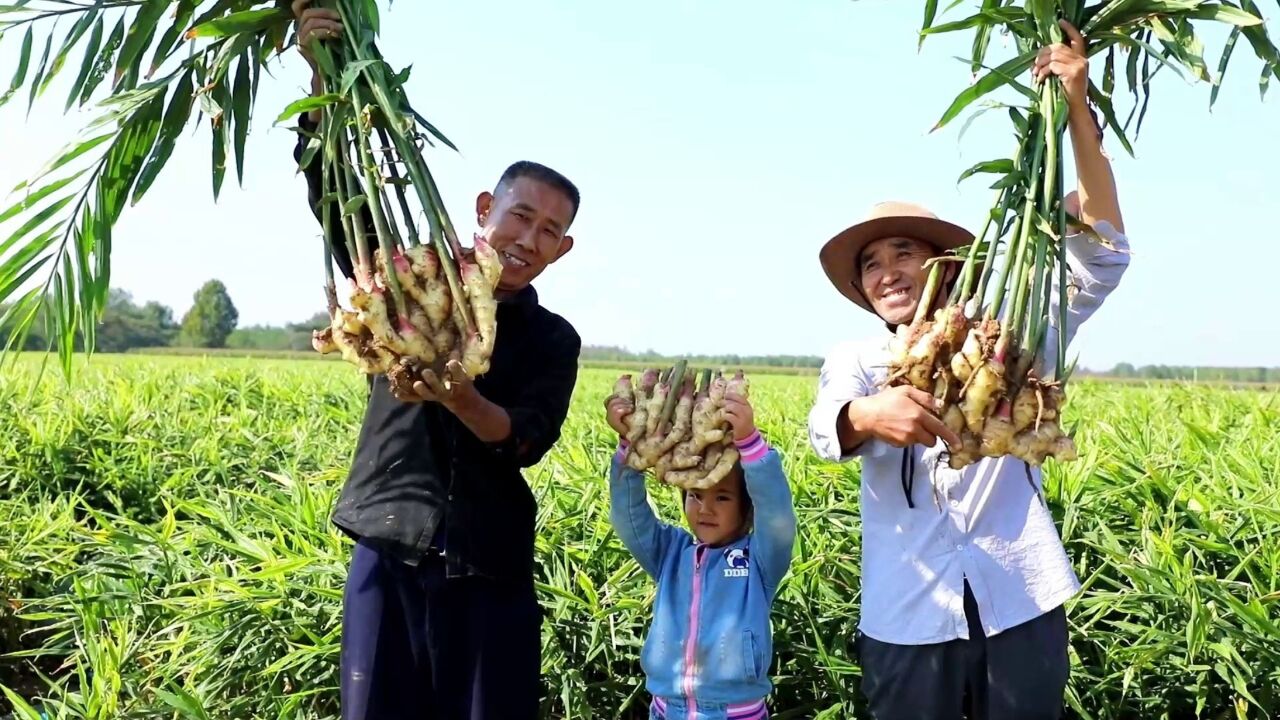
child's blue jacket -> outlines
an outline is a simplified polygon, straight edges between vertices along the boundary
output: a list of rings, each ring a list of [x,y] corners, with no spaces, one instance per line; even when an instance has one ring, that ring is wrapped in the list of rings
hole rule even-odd
[[[796,516],[779,455],[757,435],[742,443],[741,460],[747,489],[754,507],[754,528],[748,535],[730,545],[714,548],[698,543],[688,531],[659,521],[648,503],[644,474],[625,465],[621,449],[613,458],[610,476],[611,522],[624,544],[658,585],[653,618],[640,658],[650,693],[685,706],[735,704],[760,700],[770,693],[769,668],[773,657],[769,614],[778,585],[789,567],[796,531]]]

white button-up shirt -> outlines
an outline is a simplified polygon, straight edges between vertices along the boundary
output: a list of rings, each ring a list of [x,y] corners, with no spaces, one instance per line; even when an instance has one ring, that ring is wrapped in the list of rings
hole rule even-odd
[[[891,334],[837,345],[828,355],[821,370],[816,400],[809,416],[810,442],[821,458],[843,462],[861,457],[862,578],[860,630],[871,638],[895,644],[928,644],[969,637],[963,605],[963,585],[966,578],[976,599],[985,633],[990,637],[1060,606],[1081,588],[1042,495],[1040,471],[1013,457],[983,458],[958,472],[947,466],[944,443],[899,449],[873,437],[848,454],[840,447],[836,422],[848,401],[878,392],[886,377]],[[1079,290],[1068,302],[1067,342],[1117,285],[1129,262],[1127,238],[1103,220],[1094,229],[1114,246],[1114,250],[1081,233],[1067,240],[1072,283]],[[1046,331],[1041,377],[1049,377],[1056,363],[1058,333],[1056,277],[1052,324]],[[914,455],[913,508],[909,507],[903,485],[905,451]]]

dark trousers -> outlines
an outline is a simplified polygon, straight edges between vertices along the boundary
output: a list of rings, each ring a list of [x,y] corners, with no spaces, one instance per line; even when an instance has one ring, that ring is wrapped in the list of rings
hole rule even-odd
[[[875,720],[1057,720],[1062,716],[1063,698],[1069,671],[1067,620],[1062,607],[989,638],[984,637],[976,602],[966,582],[964,600],[970,639],[920,646],[893,645],[858,634],[858,654],[863,673],[862,689]]]
[[[540,689],[541,612],[532,584],[506,584],[485,578],[446,578],[443,559],[433,555],[414,568],[384,556],[371,546],[355,545],[344,595],[341,659],[341,703],[343,720],[535,720],[539,715]]]

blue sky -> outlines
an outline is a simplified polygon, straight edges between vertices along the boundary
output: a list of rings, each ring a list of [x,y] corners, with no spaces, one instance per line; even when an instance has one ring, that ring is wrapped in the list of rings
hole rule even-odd
[[[454,222],[464,234],[474,226],[474,199],[514,159],[537,159],[566,173],[583,189],[574,250],[535,283],[545,304],[573,321],[586,342],[669,352],[823,354],[837,341],[883,331],[882,327],[831,288],[816,259],[820,244],[885,198],[915,201],[976,230],[993,195],[980,178],[955,184],[963,168],[1012,151],[1008,116],[993,112],[977,120],[958,142],[961,120],[932,135],[927,131],[970,78],[967,66],[955,60],[971,43],[969,34],[932,38],[918,54],[915,39],[923,4],[896,0],[786,2],[663,0],[644,4],[491,1],[483,3],[399,2],[386,14],[381,46],[394,66],[414,65],[409,98],[462,149],[429,155]],[[1109,141],[1134,256],[1121,288],[1082,330],[1073,349],[1087,368],[1117,363],[1280,365],[1280,333],[1259,331],[1275,327],[1274,197],[1280,157],[1280,98],[1258,99],[1259,62],[1241,41],[1215,110],[1208,111],[1208,88],[1162,73],[1134,158]],[[291,133],[271,124],[281,108],[304,92],[308,69],[292,51],[263,81],[243,189],[230,172],[219,203],[211,200],[207,128],[188,133],[157,185],[117,226],[112,285],[185,312],[198,285],[212,277],[226,282],[244,325],[300,320],[323,308],[318,226],[306,207],[304,182],[293,174]],[[27,118],[25,101],[0,109],[0,188],[10,188],[40,168],[92,115],[61,116],[68,71]],[[18,42],[0,41],[0,78],[11,77]],[[1206,33],[1210,67],[1216,67],[1222,33]]]

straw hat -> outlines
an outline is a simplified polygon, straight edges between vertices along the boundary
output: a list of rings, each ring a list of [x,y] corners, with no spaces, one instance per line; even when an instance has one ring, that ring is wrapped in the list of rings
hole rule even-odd
[[[888,201],[876,204],[864,220],[846,229],[828,241],[820,251],[820,261],[830,281],[843,295],[864,309],[875,314],[874,310],[860,290],[859,255],[867,245],[877,240],[893,237],[913,238],[931,244],[941,253],[971,244],[974,239],[973,234],[958,225],[942,220],[926,208],[906,202]]]

